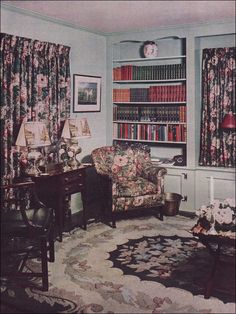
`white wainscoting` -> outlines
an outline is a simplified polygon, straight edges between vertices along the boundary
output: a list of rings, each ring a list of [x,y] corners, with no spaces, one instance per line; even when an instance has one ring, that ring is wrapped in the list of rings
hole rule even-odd
[[[196,171],[196,208],[199,208],[201,205],[210,203],[210,178],[213,178],[214,199],[218,199],[218,200],[222,201],[227,198],[235,198],[235,171],[230,172],[216,171]]]

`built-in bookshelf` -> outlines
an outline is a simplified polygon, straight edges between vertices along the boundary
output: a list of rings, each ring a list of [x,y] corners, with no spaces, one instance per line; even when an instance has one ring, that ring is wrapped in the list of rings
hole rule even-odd
[[[141,80],[147,80],[151,81],[162,80],[175,80],[186,79],[186,67],[185,63],[183,64],[172,64],[156,65],[146,66],[128,65],[120,66],[113,68],[113,77],[114,81],[136,80],[140,81]]]
[[[142,58],[136,53],[138,47],[137,42],[127,41],[114,45],[113,60],[113,140],[116,141],[144,142],[150,145],[161,145],[163,144],[173,146],[179,145],[183,147],[183,151],[186,152],[187,138],[187,113],[186,90],[186,59],[185,38],[172,39],[168,39],[168,48],[171,44],[170,41],[173,40],[173,49],[167,49],[166,55],[162,50],[162,55],[154,58]],[[163,40],[163,47],[166,45]],[[130,55],[134,53],[134,58]],[[173,55],[169,54],[173,51]],[[162,45],[161,40],[159,45]]]

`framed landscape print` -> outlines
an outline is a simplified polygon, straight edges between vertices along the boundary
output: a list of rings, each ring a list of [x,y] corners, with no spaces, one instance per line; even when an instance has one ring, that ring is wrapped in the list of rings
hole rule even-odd
[[[101,77],[84,75],[74,74],[73,79],[73,112],[97,112],[101,111]]]

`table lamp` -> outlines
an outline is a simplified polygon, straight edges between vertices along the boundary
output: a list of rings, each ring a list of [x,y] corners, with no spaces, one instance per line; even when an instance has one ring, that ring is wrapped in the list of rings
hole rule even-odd
[[[72,169],[76,169],[80,164],[79,158],[79,154],[82,150],[78,143],[78,139],[85,138],[90,138],[91,134],[87,119],[85,118],[80,119],[76,118],[68,118],[65,122],[62,133],[61,137],[67,141],[68,141],[67,153],[69,158],[68,164]]]
[[[222,122],[221,127],[221,128],[223,131],[231,133],[233,140],[233,153],[235,157],[235,139],[236,121],[236,114],[231,111],[225,115]],[[231,161],[230,159],[229,162],[229,166],[232,166]]]
[[[42,159],[42,154],[38,150],[39,147],[43,147],[51,145],[51,143],[47,129],[46,124],[42,122],[38,122],[35,121],[31,122],[23,122],[21,125],[19,133],[15,144],[18,146],[27,147],[29,150],[28,157],[31,162],[32,160],[33,166],[31,163],[31,165],[27,172],[29,175],[33,175],[36,176],[40,175],[41,171],[38,169],[37,162],[41,157]],[[44,152],[44,156],[45,158],[45,154]]]

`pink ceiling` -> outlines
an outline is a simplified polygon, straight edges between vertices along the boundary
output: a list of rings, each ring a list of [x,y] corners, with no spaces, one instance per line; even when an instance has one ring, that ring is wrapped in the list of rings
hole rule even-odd
[[[11,5],[36,13],[49,17],[60,20],[78,27],[84,28],[91,31],[106,33],[154,29],[162,27],[218,21],[223,21],[235,18],[235,0],[230,1],[1,1],[4,3]]]

